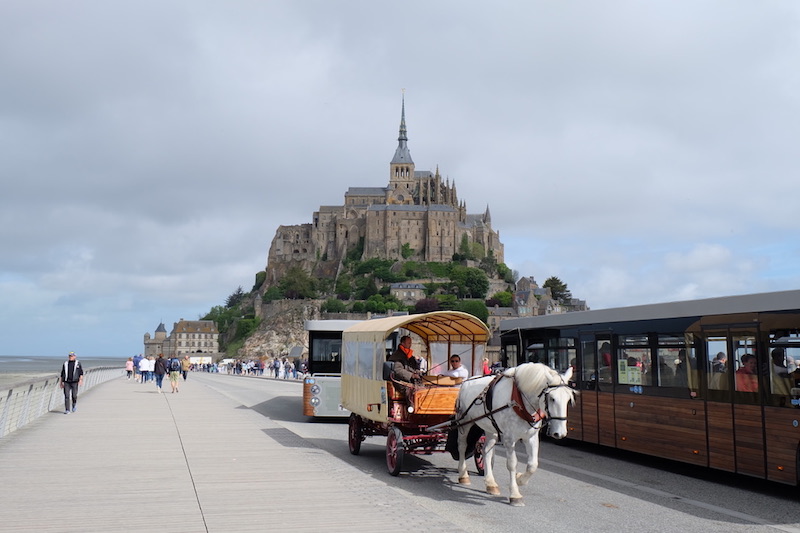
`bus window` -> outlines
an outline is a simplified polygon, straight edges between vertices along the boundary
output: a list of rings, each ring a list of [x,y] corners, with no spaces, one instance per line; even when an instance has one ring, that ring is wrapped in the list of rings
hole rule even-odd
[[[652,385],[651,358],[648,337],[645,335],[634,335],[632,336],[620,336],[617,351],[617,360],[618,384],[644,385]]]
[[[733,337],[733,362],[736,368],[735,373],[735,390],[738,392],[746,392],[753,393],[758,392],[758,364],[755,335],[738,335]]]
[[[596,352],[596,345],[593,338],[587,339],[584,337],[581,342],[581,359],[579,367],[581,371],[581,387],[588,390],[592,390],[596,389],[597,375]]]
[[[611,346],[608,341],[602,341],[598,340],[598,356],[599,354],[598,363],[599,367],[598,372],[598,382],[602,384],[612,385],[612,361]]]
[[[770,341],[769,348],[770,360],[768,364],[770,369],[769,373],[771,398],[771,404],[783,407],[800,407],[800,370],[798,370],[798,362],[800,355],[800,334],[796,331],[781,330],[770,332]]]
[[[569,337],[553,339],[549,339],[549,349],[547,355],[547,360],[542,362],[561,373],[565,372],[570,366],[575,367],[576,363],[576,339]]]
[[[708,358],[707,371],[708,388],[711,390],[729,390],[729,378],[728,378],[730,366],[728,363],[727,351],[728,349],[726,336],[719,336],[709,335],[706,340],[706,353]]]
[[[545,352],[544,343],[538,342],[527,346],[525,356],[525,362],[536,363],[546,363],[546,356]]]
[[[674,387],[678,386],[678,377],[676,374],[679,365],[681,349],[686,350],[685,338],[684,334],[677,334],[673,335],[661,334],[658,337],[657,362],[656,360],[657,382],[660,387]],[[685,382],[680,386],[686,386]]]

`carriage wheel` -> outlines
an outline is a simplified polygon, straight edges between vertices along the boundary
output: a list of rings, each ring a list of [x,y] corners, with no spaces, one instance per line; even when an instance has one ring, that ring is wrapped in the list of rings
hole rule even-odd
[[[474,459],[475,465],[478,475],[485,476],[485,458],[484,453],[485,441],[485,437],[481,437],[475,445],[474,455]]]
[[[361,419],[357,414],[351,413],[348,423],[348,442],[350,453],[354,455],[358,455],[360,451],[361,443],[363,440],[363,428]]]
[[[386,458],[388,471],[392,476],[396,476],[400,473],[405,452],[402,433],[398,428],[393,426],[389,430],[387,438]]]

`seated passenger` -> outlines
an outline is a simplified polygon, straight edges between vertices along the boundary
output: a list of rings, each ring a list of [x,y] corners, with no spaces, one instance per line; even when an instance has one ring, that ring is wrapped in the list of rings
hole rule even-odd
[[[756,370],[757,366],[756,356],[750,354],[744,354],[741,359],[742,365],[736,372],[736,390],[744,392],[758,392],[758,382]]]
[[[393,369],[394,377],[400,381],[411,382],[418,381],[420,378],[419,365],[418,361],[414,356],[411,348],[412,342],[410,336],[406,335],[401,338],[397,349],[388,360],[393,363]]]
[[[450,357],[450,361],[451,368],[442,372],[441,375],[450,377],[454,378],[458,378],[467,379],[469,376],[468,370],[461,365],[461,361],[459,355],[454,355]]]

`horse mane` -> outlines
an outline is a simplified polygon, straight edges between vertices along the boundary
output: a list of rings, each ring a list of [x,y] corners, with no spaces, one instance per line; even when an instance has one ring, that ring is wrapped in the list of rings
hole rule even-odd
[[[504,374],[510,377],[515,377],[518,386],[523,393],[530,398],[538,396],[547,386],[557,386],[564,383],[561,374],[548,366],[541,363],[524,363],[510,370],[514,372]],[[573,389],[569,388],[570,391],[574,393]]]

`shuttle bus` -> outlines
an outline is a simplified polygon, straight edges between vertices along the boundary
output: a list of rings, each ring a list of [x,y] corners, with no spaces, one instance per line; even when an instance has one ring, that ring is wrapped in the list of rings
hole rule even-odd
[[[348,327],[361,322],[357,320],[307,320],[305,326],[309,341],[308,367],[303,384],[303,415],[317,417],[348,417],[350,413],[341,406],[341,368],[342,346],[342,331]]]
[[[509,319],[501,322],[501,353],[506,367],[526,362],[542,362],[560,371],[574,366],[574,386],[581,390],[575,407],[569,410],[569,438],[792,485],[800,485],[800,290],[777,292]]]

